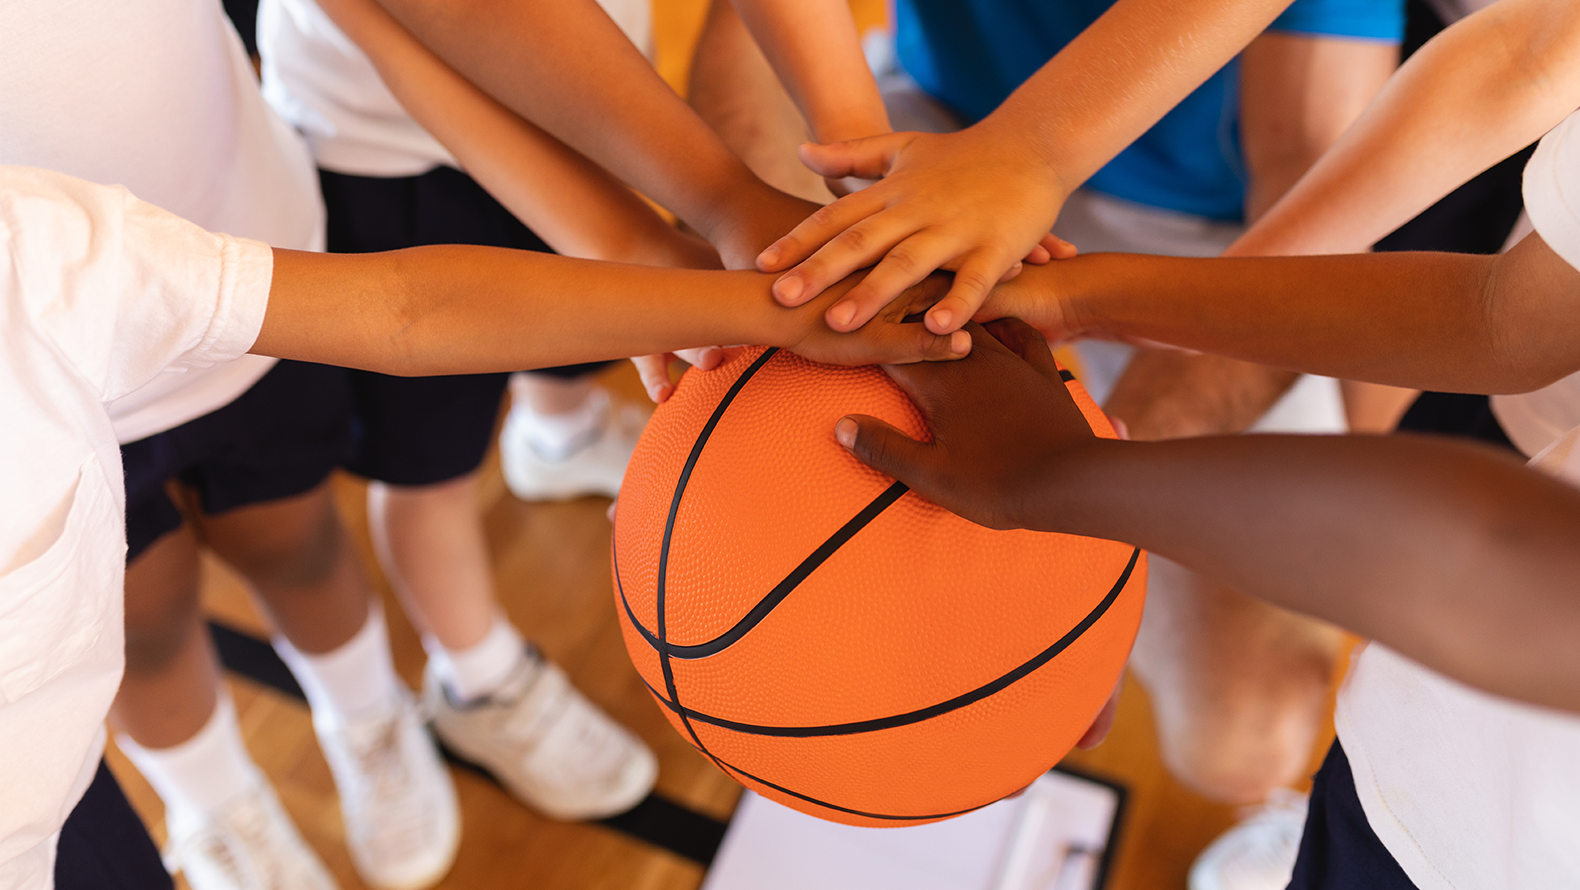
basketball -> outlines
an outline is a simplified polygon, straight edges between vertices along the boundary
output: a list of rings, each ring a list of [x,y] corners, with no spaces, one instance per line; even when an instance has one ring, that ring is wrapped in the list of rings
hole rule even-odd
[[[1138,630],[1145,590],[1145,555],[1130,545],[1078,536],[987,529],[951,514],[861,463],[834,440],[834,424],[847,413],[873,414],[918,438],[927,437],[921,413],[880,369],[824,366],[777,349],[741,349],[717,370],[688,372],[645,430],[629,465],[617,507],[612,543],[616,604],[626,645],[641,677],[675,728],[724,772],[768,798],[824,819],[864,826],[900,826],[941,820],[980,808],[1026,787],[1073,748],[1110,695]],[[1112,427],[1077,382],[1066,382],[1096,434],[1113,438]]]

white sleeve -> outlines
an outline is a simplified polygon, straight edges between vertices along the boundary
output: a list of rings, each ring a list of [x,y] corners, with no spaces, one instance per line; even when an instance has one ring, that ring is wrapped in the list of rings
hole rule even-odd
[[[1527,212],[1536,231],[1547,245],[1572,266],[1580,270],[1580,112],[1576,112],[1560,123],[1542,139],[1525,170],[1523,184],[1523,196]]]
[[[6,278],[39,331],[60,349],[63,358],[109,401],[137,389],[166,368],[184,370],[229,361],[247,352],[261,329],[272,273],[272,251],[260,242],[215,234],[135,198],[124,188],[97,185],[49,171],[0,167],[0,238],[9,250],[0,252],[0,279]]]

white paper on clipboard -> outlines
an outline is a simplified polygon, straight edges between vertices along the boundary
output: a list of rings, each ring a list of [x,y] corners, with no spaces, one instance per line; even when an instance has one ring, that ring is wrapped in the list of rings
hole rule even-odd
[[[1023,795],[944,822],[905,828],[861,828],[825,822],[747,792],[743,797],[701,890],[1044,890],[1099,890],[1105,875],[1108,850],[1124,799],[1121,788],[1063,771],[1053,771],[1038,779]]]

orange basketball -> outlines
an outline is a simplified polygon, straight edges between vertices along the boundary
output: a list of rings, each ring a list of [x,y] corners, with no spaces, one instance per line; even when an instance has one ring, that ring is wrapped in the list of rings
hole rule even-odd
[[[812,815],[854,825],[897,826],[945,819],[987,805],[1028,785],[1072,748],[1107,699],[1129,653],[1143,611],[1145,558],[1135,547],[1105,540],[1025,531],[992,531],[957,517],[856,461],[833,438],[834,423],[850,412],[878,416],[919,439],[927,434],[922,416],[880,369],[826,367],[774,348],[742,350],[714,372],[689,371],[639,440],[619,499],[614,531],[616,603],[628,649],[644,681],[678,731],[728,774],[765,796]],[[1112,437],[1112,428],[1079,384],[1068,385],[1097,434]]]

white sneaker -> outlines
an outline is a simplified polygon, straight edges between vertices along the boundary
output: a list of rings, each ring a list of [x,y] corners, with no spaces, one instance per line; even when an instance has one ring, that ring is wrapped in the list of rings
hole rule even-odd
[[[573,444],[567,455],[545,455],[532,435],[534,416],[523,400],[517,400],[506,417],[500,436],[501,462],[507,486],[516,497],[528,501],[559,501],[594,495],[613,498],[618,494],[626,466],[651,412],[635,404],[612,398],[605,390],[594,390],[594,397],[603,400],[599,421],[582,441]]]
[[[629,731],[611,719],[572,686],[562,670],[530,649],[526,660],[495,694],[465,704],[454,702],[430,664],[424,683],[425,703],[441,739],[454,752],[487,769],[519,799],[554,819],[571,820],[598,818],[625,811],[644,798],[656,782],[657,762],[651,751]]]
[[[1189,873],[1188,890],[1284,890],[1291,878],[1306,820],[1308,797],[1286,789],[1274,789],[1266,804],[1219,837],[1198,856]]]
[[[338,886],[314,851],[307,845],[266,781],[260,781],[257,787],[226,802],[211,813],[173,809],[167,811],[168,842],[163,857],[167,870],[182,872],[191,890],[338,890]]]
[[[452,867],[461,837],[459,810],[453,781],[410,696],[403,693],[386,715],[354,722],[341,722],[337,715],[314,715],[315,728],[338,791],[348,846],[354,866],[365,882],[382,890],[416,890],[436,884]]]

